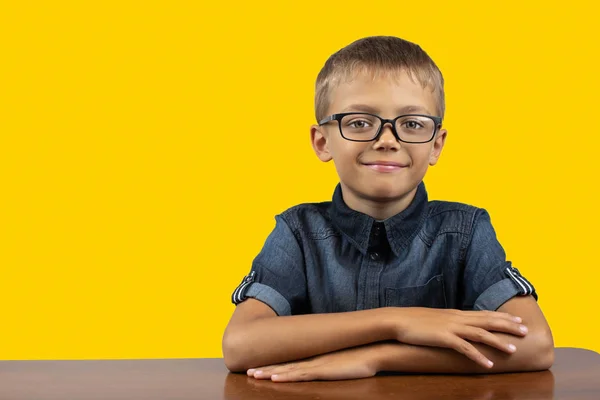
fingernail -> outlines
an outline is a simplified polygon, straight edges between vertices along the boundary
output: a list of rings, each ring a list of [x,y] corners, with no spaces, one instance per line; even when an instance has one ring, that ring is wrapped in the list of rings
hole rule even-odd
[[[520,323],[522,322],[522,318],[518,317],[516,317],[514,318],[515,322]]]
[[[262,375],[263,373],[263,371],[259,370],[257,371],[255,371],[254,375]]]
[[[494,363],[493,362],[488,360],[487,364],[488,364],[489,367],[493,367]]]
[[[254,369],[249,369],[247,372],[248,375],[252,375],[254,374],[256,370]]]
[[[527,333],[528,330],[526,326],[522,325],[521,325],[519,329],[524,333]]]
[[[508,346],[509,350],[513,352],[516,351],[516,346],[512,344],[509,344]]]
[[[272,380],[276,380],[278,377],[278,375],[272,375],[271,378]]]

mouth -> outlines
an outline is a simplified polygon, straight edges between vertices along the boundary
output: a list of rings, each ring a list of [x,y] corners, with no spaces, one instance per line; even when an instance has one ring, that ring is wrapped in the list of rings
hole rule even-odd
[[[365,166],[375,171],[380,172],[395,172],[403,169],[409,166],[408,165],[395,162],[387,161],[373,161],[375,162],[361,163]]]

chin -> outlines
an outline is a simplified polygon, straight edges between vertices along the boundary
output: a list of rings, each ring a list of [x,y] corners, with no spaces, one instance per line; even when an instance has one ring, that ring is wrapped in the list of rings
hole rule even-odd
[[[402,197],[409,193],[413,189],[405,186],[407,185],[376,185],[372,184],[364,191],[365,197],[375,200],[383,201],[397,199]]]

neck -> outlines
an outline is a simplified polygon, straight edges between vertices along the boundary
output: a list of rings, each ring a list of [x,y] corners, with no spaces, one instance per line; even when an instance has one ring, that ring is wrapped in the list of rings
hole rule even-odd
[[[342,183],[342,196],[344,201],[348,207],[354,210],[368,215],[377,220],[384,220],[393,216],[405,210],[411,203],[415,196],[417,191],[417,187],[409,192],[398,197],[382,199],[364,196],[357,193]]]

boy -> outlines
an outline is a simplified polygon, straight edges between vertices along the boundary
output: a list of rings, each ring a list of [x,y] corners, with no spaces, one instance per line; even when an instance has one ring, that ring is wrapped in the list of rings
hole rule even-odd
[[[445,108],[442,74],[428,55],[416,44],[394,37],[368,37],[352,43],[331,56],[317,77],[315,106],[318,124],[311,127],[312,147],[322,162],[333,160],[340,179],[331,202],[298,205],[276,216],[276,226],[253,263],[251,272],[235,290],[231,299],[237,306],[223,337],[224,363],[232,371],[245,371],[251,377],[276,381],[332,380],[370,377],[381,371],[428,373],[487,373],[549,369],[554,358],[552,333],[539,307],[534,287],[506,260],[486,210],[461,203],[428,200],[423,180],[428,166],[437,164],[448,132],[441,126]]]

